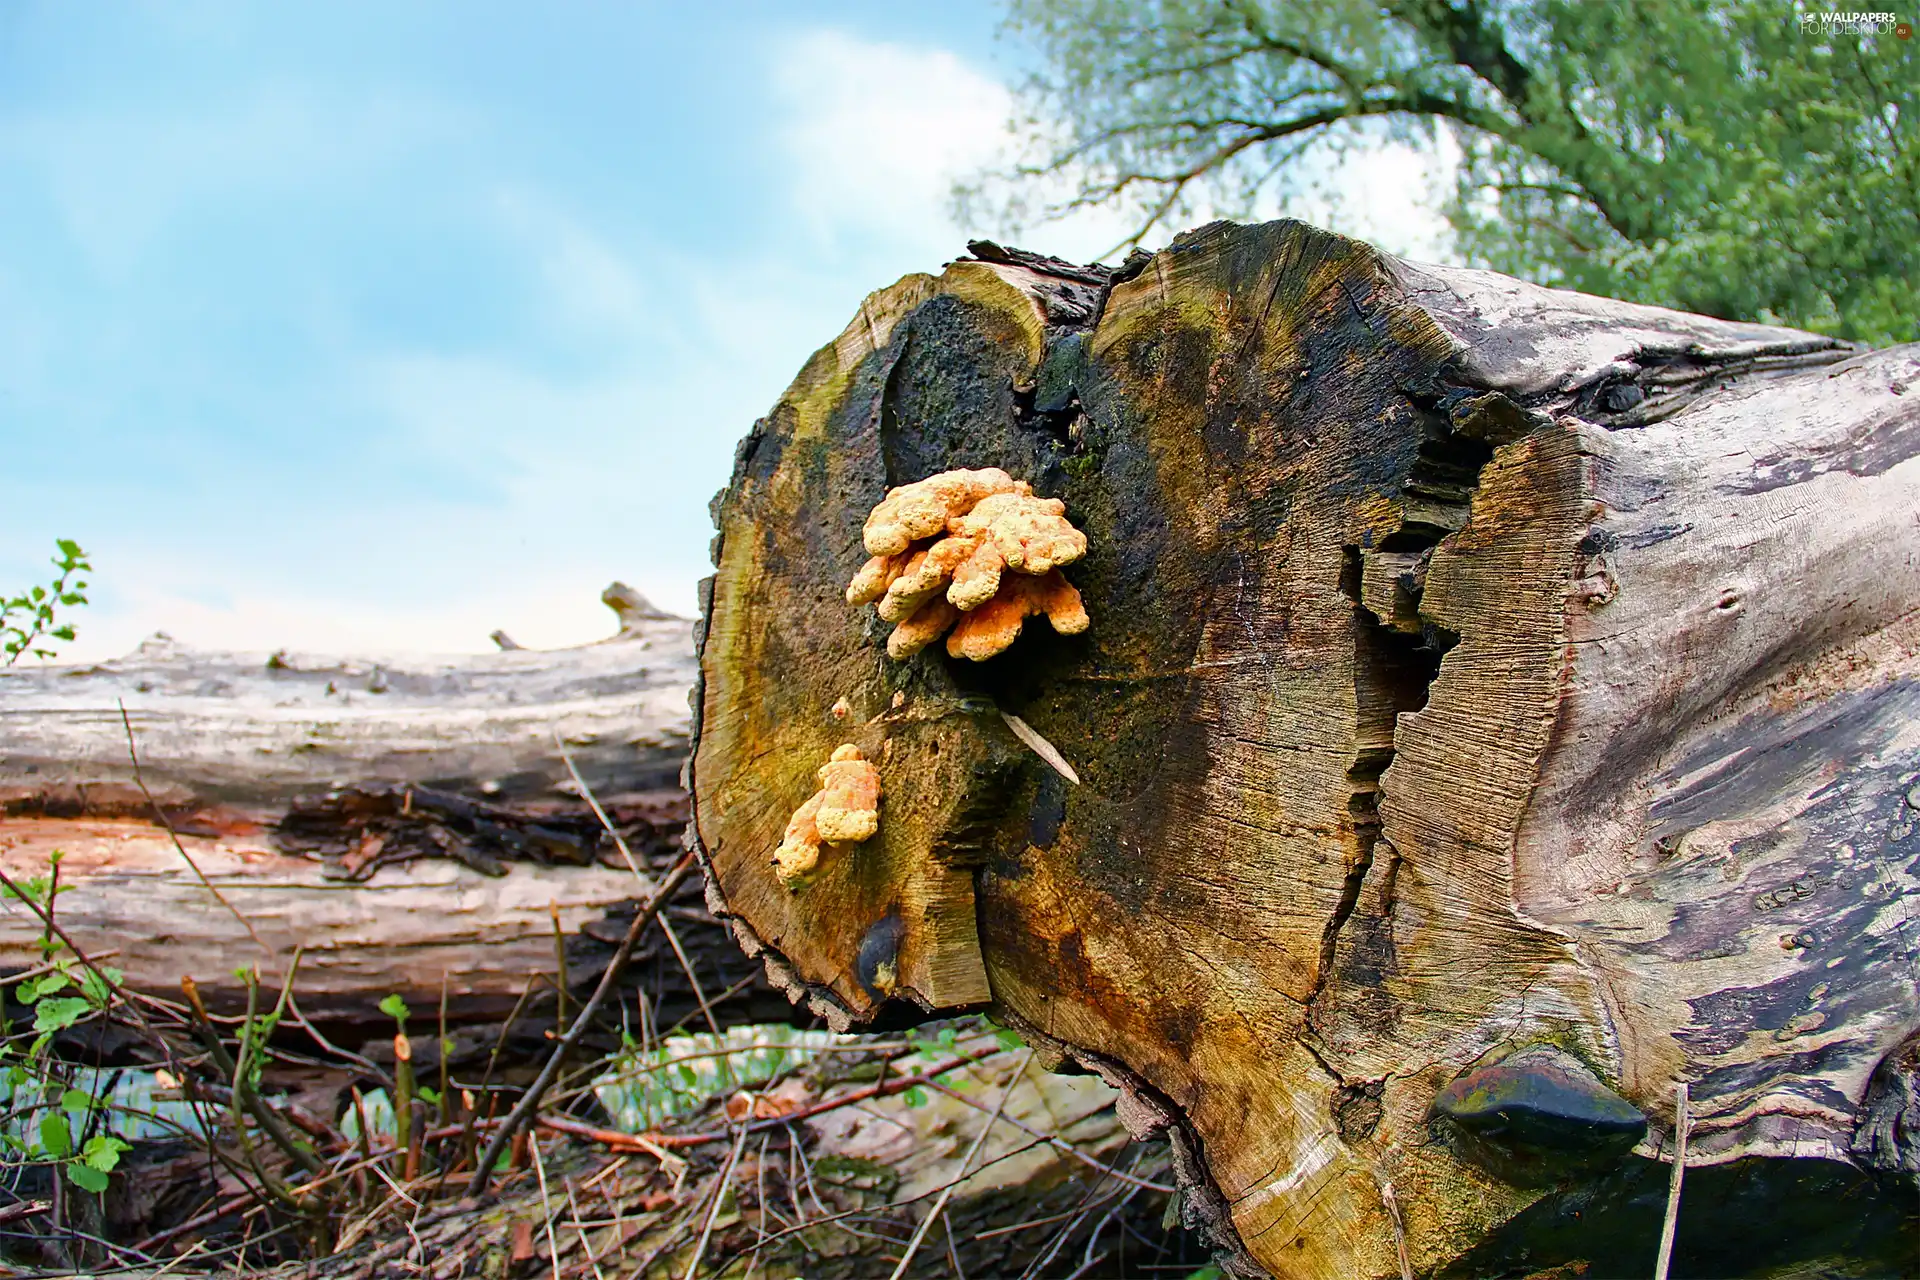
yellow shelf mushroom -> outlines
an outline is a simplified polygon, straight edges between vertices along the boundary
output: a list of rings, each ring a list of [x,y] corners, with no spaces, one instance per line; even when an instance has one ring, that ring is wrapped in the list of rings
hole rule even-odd
[[[850,583],[845,596],[851,605],[874,603],[881,619],[896,624],[887,644],[889,656],[902,661],[946,634],[949,655],[981,662],[1002,652],[1018,637],[1027,616],[1045,616],[1059,634],[1078,634],[1090,625],[1080,594],[1057,570],[1085,556],[1087,537],[1067,520],[1063,501],[1035,496],[1030,485],[994,468],[948,471],[889,491],[866,520],[863,538],[870,557]]]
[[[792,814],[772,861],[782,882],[790,882],[816,869],[824,845],[853,845],[871,838],[878,830],[881,787],[878,771],[852,743],[838,747],[816,773],[819,789]]]

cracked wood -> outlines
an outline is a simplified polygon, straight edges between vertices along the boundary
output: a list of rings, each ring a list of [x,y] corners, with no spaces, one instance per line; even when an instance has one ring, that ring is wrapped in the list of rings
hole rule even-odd
[[[1696,1098],[1699,1160],[1788,1153],[1844,1158],[1870,1072],[1920,1020],[1912,924],[1920,861],[1909,791],[1920,778],[1920,459],[1920,362],[1912,348],[1861,354],[1828,339],[1545,290],[1482,272],[1411,266],[1297,223],[1205,228],[1111,275],[1088,306],[1089,277],[998,250],[883,290],[744,441],[718,523],[693,767],[696,832],[714,878],[713,901],[784,986],[836,1022],[988,1000],[1047,1051],[1123,1083],[1135,1122],[1171,1131],[1193,1221],[1216,1228],[1237,1269],[1306,1278],[1398,1275],[1395,1225],[1379,1186],[1393,1184],[1415,1268],[1434,1271],[1484,1245],[1541,1196],[1436,1138],[1427,1115],[1447,1082],[1529,1046],[1554,1046],[1657,1121],[1681,1077]],[[975,670],[933,653],[890,664],[876,628],[836,598],[862,557],[858,521],[887,488],[950,467],[992,465],[1065,499],[1091,550],[1069,571],[1093,619],[1082,637],[1032,636]],[[778,885],[766,864],[811,763],[843,740],[882,763],[882,840],[797,893]],[[1075,771],[1077,787],[1004,733],[1005,715],[1031,726]],[[868,981],[875,947],[902,958],[898,987]],[[964,813],[966,859],[939,856]]]

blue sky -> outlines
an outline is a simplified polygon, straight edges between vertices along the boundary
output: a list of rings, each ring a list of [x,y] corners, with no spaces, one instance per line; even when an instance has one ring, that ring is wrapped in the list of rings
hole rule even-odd
[[[871,289],[959,254],[968,235],[1005,229],[957,225],[947,199],[951,183],[1000,157],[1019,51],[998,43],[992,4],[191,4],[91,6],[14,1],[0,7],[0,193],[0,589],[33,581],[57,537],[77,538],[95,558],[94,592],[70,658],[113,657],[158,628],[208,648],[483,650],[495,626],[534,647],[584,642],[611,629],[597,591],[617,577],[684,613],[706,568],[707,500],[724,481],[734,442]],[[1381,155],[1340,175],[1347,227],[1403,251],[1435,252],[1435,220],[1404,188],[1408,156]],[[1114,243],[1120,222],[1101,213],[1023,232],[1020,244],[1087,259]]]

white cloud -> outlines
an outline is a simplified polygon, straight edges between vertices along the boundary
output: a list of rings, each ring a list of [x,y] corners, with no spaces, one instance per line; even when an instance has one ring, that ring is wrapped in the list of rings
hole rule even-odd
[[[792,199],[798,214],[819,240],[839,244],[872,237],[927,249],[929,267],[959,252],[966,238],[986,230],[959,226],[951,210],[953,186],[1001,160],[1011,145],[1012,95],[1004,85],[949,51],[862,40],[838,31],[821,31],[784,45],[774,84],[789,113],[782,134],[793,168]],[[1034,229],[1021,239],[1022,246],[1084,261],[1098,257],[1126,234],[1125,219],[1110,210],[1092,210]]]
[[[866,41],[838,32],[823,30],[792,41],[775,73],[775,86],[789,113],[781,134],[797,168],[792,201],[815,235],[825,239],[871,234],[900,235],[945,222],[944,207],[954,177],[990,160],[1004,139],[1009,102],[1006,90],[950,52]]]

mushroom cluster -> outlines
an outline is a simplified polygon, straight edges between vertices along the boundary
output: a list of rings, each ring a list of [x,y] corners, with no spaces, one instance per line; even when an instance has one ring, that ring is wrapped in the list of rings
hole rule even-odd
[[[1087,538],[1066,519],[1063,501],[1036,497],[1030,485],[996,468],[947,471],[889,491],[864,524],[864,544],[871,557],[856,574],[845,595],[851,605],[875,603],[881,619],[896,624],[886,646],[892,659],[904,660],[945,634],[948,655],[980,662],[1002,652],[1018,637],[1027,616],[1045,616],[1059,634],[1076,634],[1087,629],[1089,620],[1079,593],[1058,569],[1082,558],[1087,548]]]
[[[818,790],[794,812],[772,860],[783,883],[792,881],[816,868],[823,845],[853,845],[869,839],[878,831],[881,787],[878,771],[852,743],[835,749],[828,762],[817,771]]]

